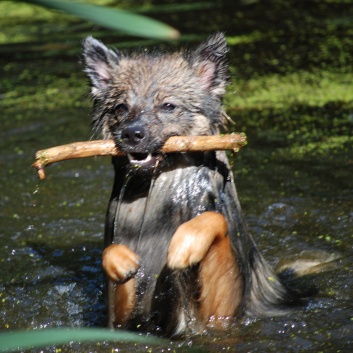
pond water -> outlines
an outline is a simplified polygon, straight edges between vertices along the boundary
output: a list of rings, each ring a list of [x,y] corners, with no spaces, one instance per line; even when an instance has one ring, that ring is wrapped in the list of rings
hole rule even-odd
[[[321,62],[306,52],[293,50],[294,46],[311,51],[302,44],[309,38],[311,29],[300,28],[298,36],[293,33],[295,24],[292,20],[301,18],[297,11],[287,12],[292,2],[269,1],[272,7],[268,9],[262,1],[239,1],[236,5],[229,1],[218,5],[212,10],[175,13],[168,22],[188,33],[197,33],[193,23],[199,20],[201,35],[222,29],[235,36],[240,32],[244,37],[244,43],[230,48],[230,63],[241,68],[235,72],[240,101],[233,101],[231,90],[225,104],[229,113],[237,122],[236,130],[246,130],[249,143],[235,156],[231,156],[241,204],[250,230],[266,258],[275,266],[283,259],[313,257],[322,254],[331,255],[336,259],[324,270],[309,277],[309,282],[318,288],[318,294],[303,307],[287,316],[267,319],[247,318],[240,320],[227,332],[210,334],[162,347],[105,343],[66,345],[61,351],[114,352],[150,352],[187,351],[189,346],[201,347],[201,351],[220,352],[350,352],[353,348],[353,179],[352,174],[353,162],[352,143],[339,151],[329,149],[319,154],[309,152],[301,156],[290,149],[293,144],[291,125],[283,122],[285,114],[293,115],[293,106],[279,110],[273,105],[245,103],[248,94],[257,89],[246,84],[256,77],[276,73],[280,80],[285,68],[272,60],[281,60],[273,47],[275,40],[256,39],[262,59],[256,57],[256,45],[246,35],[268,27],[287,41],[287,54],[281,58],[292,71],[306,69],[311,72],[331,63],[330,53],[320,50]],[[50,166],[45,181],[39,181],[35,170],[30,168],[36,150],[90,138],[89,113],[90,108],[85,78],[77,61],[80,40],[91,30],[91,26],[68,20],[67,28],[74,30],[64,38],[46,23],[53,37],[42,39],[40,23],[28,44],[9,43],[1,46],[1,62],[4,85],[1,89],[0,174],[1,191],[0,206],[0,312],[0,331],[57,327],[102,327],[106,321],[101,264],[105,212],[113,181],[113,171],[108,158],[69,161]],[[352,70],[345,58],[353,53],[353,45],[339,33],[350,33],[345,21],[352,18],[353,3],[336,1],[310,2],[300,10],[305,10],[308,26],[315,22],[313,13],[318,11],[329,25],[322,29],[338,34],[331,55],[339,52],[341,62],[335,64],[333,71],[339,75],[352,75]],[[295,118],[315,116],[314,122],[303,118],[302,123],[317,140],[317,131],[351,136],[353,103],[343,96],[306,109],[299,102]],[[58,352],[57,347],[50,347],[44,352]],[[326,120],[328,115],[335,117],[335,124]],[[114,42],[107,32],[102,32],[109,42]],[[51,43],[63,43],[63,50]],[[165,13],[161,18],[167,22],[168,17]],[[237,20],[231,22],[231,12]],[[45,41],[49,43],[47,48],[43,48]],[[283,25],[276,27],[276,20]]]

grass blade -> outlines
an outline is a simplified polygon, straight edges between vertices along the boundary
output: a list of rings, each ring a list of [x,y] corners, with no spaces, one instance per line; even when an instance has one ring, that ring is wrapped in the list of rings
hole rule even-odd
[[[102,6],[94,5],[62,0],[21,0],[21,1],[57,10],[63,11],[81,18],[89,20],[101,25],[115,30],[119,30],[131,35],[133,35],[150,38],[167,39],[175,39],[179,37],[179,32],[173,28],[160,22],[141,15],[118,9]]]
[[[13,351],[18,351],[26,349],[42,347],[67,343],[74,341],[82,341],[86,342],[95,341],[111,341],[128,342],[154,345],[159,344],[167,345],[168,341],[159,338],[123,331],[111,331],[107,329],[85,328],[71,329],[73,328],[59,328],[55,329],[49,329],[0,333],[0,352]]]

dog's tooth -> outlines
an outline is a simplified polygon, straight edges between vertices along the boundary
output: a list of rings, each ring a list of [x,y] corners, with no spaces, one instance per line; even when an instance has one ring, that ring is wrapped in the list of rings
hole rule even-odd
[[[127,153],[128,158],[131,163],[133,160],[134,160],[131,154],[129,153]]]

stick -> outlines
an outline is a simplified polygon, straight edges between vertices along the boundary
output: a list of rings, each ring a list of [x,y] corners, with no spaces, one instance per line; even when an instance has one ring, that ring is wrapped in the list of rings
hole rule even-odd
[[[45,178],[44,167],[53,163],[71,159],[87,157],[102,156],[123,156],[127,153],[118,150],[113,140],[98,140],[94,141],[77,142],[38,151],[35,157],[36,159],[32,166],[37,168],[40,180]],[[206,136],[174,136],[169,138],[161,149],[160,153],[171,153],[199,151],[222,150],[231,150],[234,152],[238,152],[240,148],[246,145],[246,135],[243,133],[235,134]]]

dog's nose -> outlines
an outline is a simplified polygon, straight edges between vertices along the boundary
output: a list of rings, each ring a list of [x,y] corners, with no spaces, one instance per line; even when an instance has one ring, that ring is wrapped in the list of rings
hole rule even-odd
[[[144,128],[144,127],[137,125],[133,126],[132,126],[124,128],[121,133],[121,138],[123,142],[124,143],[131,146],[135,146],[142,142],[142,140],[144,140],[146,136],[146,132]]]

